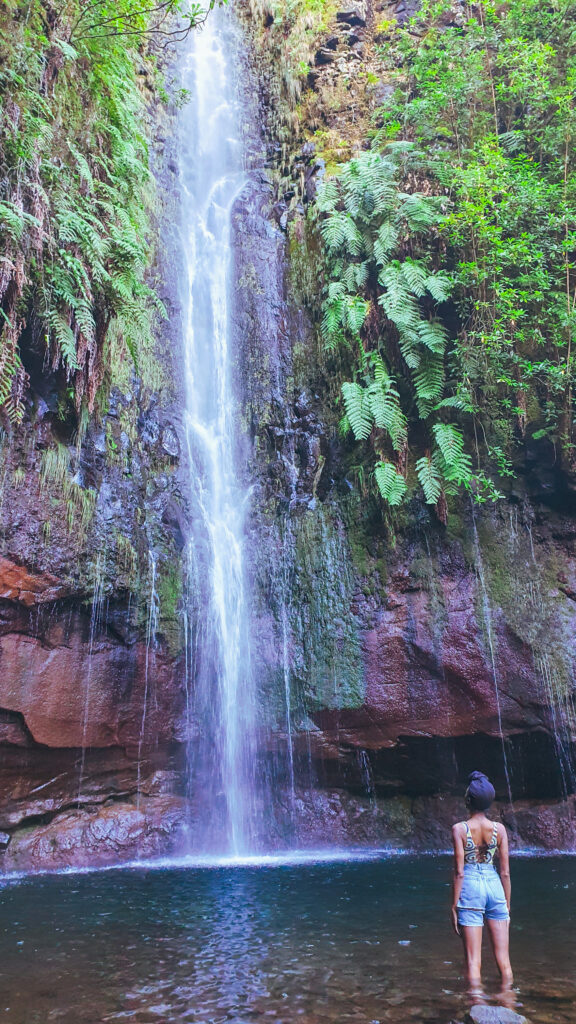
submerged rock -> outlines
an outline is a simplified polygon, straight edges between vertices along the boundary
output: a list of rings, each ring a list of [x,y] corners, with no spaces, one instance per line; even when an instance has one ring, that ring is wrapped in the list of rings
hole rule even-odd
[[[508,1008],[483,1005],[479,1005],[471,1008],[465,1019],[465,1024],[530,1024],[525,1017]]]

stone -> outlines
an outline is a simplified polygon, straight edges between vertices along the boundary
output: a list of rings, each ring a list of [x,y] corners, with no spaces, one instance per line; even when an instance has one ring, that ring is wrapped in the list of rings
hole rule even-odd
[[[47,824],[36,825],[13,835],[0,861],[0,869],[8,873],[15,871],[104,865],[117,863],[135,858],[153,857],[171,852],[178,841],[185,817],[185,801],[173,795],[140,798],[139,806],[126,802],[116,802],[94,809],[66,811]]]
[[[316,65],[326,65],[331,63],[335,60],[335,56],[336,56],[334,51],[325,47],[322,47],[316,52],[314,60]]]
[[[346,23],[350,25],[365,25],[367,20],[367,4],[366,0],[357,0],[355,2],[343,5],[337,13],[337,21]]]
[[[16,602],[28,607],[54,601],[67,595],[70,591],[69,586],[65,584],[56,576],[48,572],[36,572],[5,557],[0,556],[0,598]]]
[[[0,848],[5,849],[9,844],[11,840],[11,835],[8,833],[0,831]]]
[[[175,429],[170,425],[166,425],[162,432],[162,448],[171,458],[178,458],[180,454],[180,444],[178,436]]]
[[[70,617],[63,608],[61,620],[56,616],[47,622],[45,633],[37,637],[14,631],[2,635],[0,650],[0,708],[19,714],[36,743],[51,747],[114,746],[139,737],[145,681],[146,646],[144,642],[134,645],[124,643],[111,631],[104,631],[91,641],[89,618],[78,612]],[[154,671],[158,708],[149,707],[148,721],[150,733],[169,731],[184,703],[177,668],[158,654],[155,658]]]
[[[466,1024],[528,1024],[527,1018],[507,1008],[503,1007],[483,1005],[478,1005],[471,1008],[468,1012],[465,1019]]]

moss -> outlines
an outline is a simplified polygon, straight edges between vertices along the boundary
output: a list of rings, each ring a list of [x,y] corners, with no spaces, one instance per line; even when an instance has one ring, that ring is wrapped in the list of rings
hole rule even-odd
[[[68,532],[75,533],[80,544],[84,539],[92,523],[96,506],[97,495],[95,490],[81,486],[73,475],[71,461],[75,453],[61,444],[57,444],[54,448],[50,448],[42,453],[39,479],[40,491],[49,492],[51,501],[56,500],[65,513]]]
[[[179,559],[163,557],[159,560],[156,586],[159,604],[160,629],[169,649],[173,653],[177,653],[181,650],[183,641],[182,622],[180,611],[183,594],[183,567]]]
[[[352,609],[355,593],[355,583],[351,568],[350,549],[329,508],[319,506],[306,512],[298,521],[295,539],[296,569],[292,621],[293,634],[299,639],[304,661],[298,673],[305,681],[304,701],[309,709],[358,707],[363,703],[365,688],[361,647],[356,620]]]
[[[532,650],[537,669],[553,680],[543,679],[544,684],[553,688],[556,698],[561,700],[571,693],[573,672],[570,617],[566,614],[566,601],[558,592],[558,566],[550,552],[540,547],[536,558],[531,538],[531,525],[518,520],[516,510],[511,510],[509,519],[502,514],[491,519],[479,520],[478,529],[479,555],[490,608],[501,614],[514,633]],[[478,618],[486,632],[488,627],[480,584],[478,592]],[[492,629],[492,642],[496,638]]]

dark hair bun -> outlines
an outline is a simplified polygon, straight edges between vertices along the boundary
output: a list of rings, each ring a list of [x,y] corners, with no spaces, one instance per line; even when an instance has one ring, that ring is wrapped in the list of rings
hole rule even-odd
[[[479,771],[473,771],[469,776],[469,783],[467,791],[467,797],[471,806],[477,810],[487,810],[495,799],[495,791],[493,785],[485,774]]]

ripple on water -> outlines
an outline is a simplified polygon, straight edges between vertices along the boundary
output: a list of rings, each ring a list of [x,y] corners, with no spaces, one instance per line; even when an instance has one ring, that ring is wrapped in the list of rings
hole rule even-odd
[[[141,866],[137,870],[29,878],[0,892],[0,1021],[9,1024],[54,1021],[64,1024],[153,1024],[207,1024],[222,1020],[239,1024],[259,1024],[263,1021],[344,1024],[439,1022],[462,1018],[467,1004],[462,990],[459,943],[449,930],[446,911],[451,867],[447,857],[331,860],[234,866],[220,863],[214,870]],[[525,1015],[543,1024],[574,1024],[573,1006],[576,998],[573,967],[576,905],[572,860],[522,860],[514,865],[513,959]],[[489,999],[497,990],[492,966],[485,973]]]

